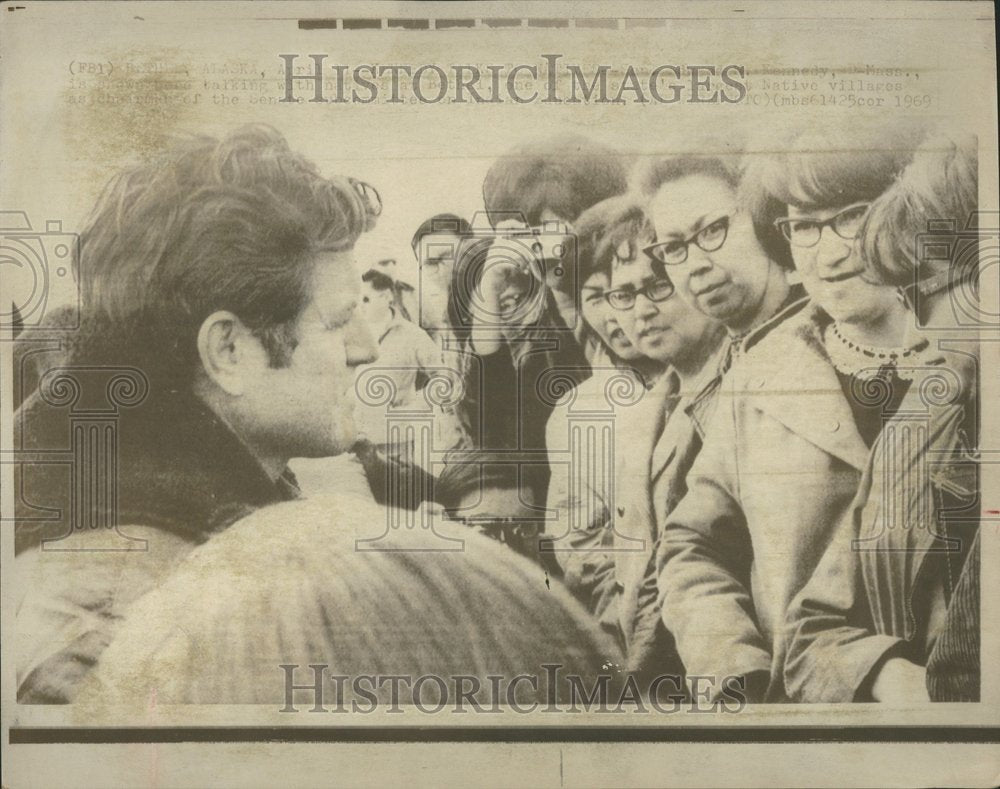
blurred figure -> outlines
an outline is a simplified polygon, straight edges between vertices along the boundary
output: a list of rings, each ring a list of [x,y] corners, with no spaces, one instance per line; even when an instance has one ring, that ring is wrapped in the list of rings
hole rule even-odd
[[[359,289],[351,261],[352,247],[381,209],[373,188],[347,177],[324,178],[271,127],[249,125],[222,139],[194,136],[152,161],[117,174],[102,196],[80,238],[83,322],[68,361],[78,372],[110,370],[133,376],[131,389],[102,379],[99,392],[82,392],[87,379],[76,378],[77,395],[132,398],[118,415],[116,448],[109,467],[89,466],[100,484],[116,486],[112,497],[73,499],[64,464],[25,464],[18,473],[17,565],[25,592],[17,610],[18,698],[23,703],[66,703],[112,638],[129,606],[161,582],[185,555],[253,509],[299,495],[285,465],[292,456],[328,456],[346,451],[356,440],[353,391],[355,368],[376,360],[377,348],[358,311]],[[61,378],[43,375],[39,388],[16,415],[25,449],[66,449],[69,425]],[[50,521],[38,519],[39,505],[62,515]]]
[[[422,223],[411,240],[411,246],[419,266],[419,307],[417,322],[435,339],[448,332],[448,304],[459,248],[470,233],[470,225],[465,219],[453,214],[438,214]]]
[[[787,641],[783,622],[792,599],[809,578],[848,510],[884,413],[897,409],[905,386],[888,384],[892,402],[872,404],[870,380],[897,381],[902,366],[922,349],[905,345],[906,310],[893,287],[866,282],[856,240],[870,202],[887,189],[912,153],[904,138],[882,128],[874,130],[835,128],[796,136],[776,154],[760,157],[748,170],[743,185],[748,208],[729,207],[723,216],[708,214],[706,233],[693,241],[712,250],[726,243],[726,229],[749,242],[752,219],[759,228],[781,202],[787,212],[773,223],[788,239],[795,268],[813,301],[750,334],[743,344],[743,356],[726,377],[699,454],[687,477],[688,492],[668,517],[657,558],[661,613],[689,674],[715,677],[715,695],[730,681],[742,686],[750,701],[779,701],[787,698],[782,674]],[[696,302],[725,315],[748,294],[735,279],[721,278],[717,288],[701,278],[698,263],[686,285]],[[689,209],[703,211],[693,190]],[[892,138],[891,150],[879,143]]]
[[[976,139],[933,134],[916,151],[914,159],[887,191],[870,205],[860,234],[867,277],[905,289],[917,310],[910,327],[917,342],[921,335],[938,345],[910,368],[914,381],[905,394],[897,416],[887,422],[872,450],[845,526],[788,613],[790,648],[785,666],[786,683],[796,700],[815,702],[879,701],[906,704],[921,700],[978,701],[980,697],[980,548],[977,404],[978,343],[961,342],[960,318],[974,313],[980,242],[975,221],[978,204],[978,160]],[[950,250],[946,257],[934,253],[934,247]]]
[[[488,711],[495,703],[542,704],[567,697],[565,679],[548,692],[545,664],[558,664],[561,676],[578,675],[588,687],[619,658],[613,644],[598,633],[587,615],[565,590],[549,585],[541,568],[497,543],[456,524],[440,523],[436,532],[461,541],[462,550],[442,551],[440,538],[428,529],[410,533],[401,552],[399,534],[385,538],[378,550],[357,550],[356,540],[385,522],[384,510],[347,496],[278,505],[255,513],[195,552],[165,585],[139,602],[102,659],[80,702],[98,713],[107,705],[126,704],[148,709],[170,704],[266,704],[277,710],[290,704],[286,683],[313,684],[312,664],[325,666],[324,709],[362,707],[421,704],[433,710],[440,701],[454,710],[456,681]],[[311,691],[291,691],[292,708],[312,709],[318,699]],[[356,678],[375,675],[364,697],[355,690]],[[490,676],[500,676],[500,699],[493,692]],[[440,678],[444,685],[417,681],[425,674]],[[347,676],[339,692],[331,678]],[[538,678],[536,682],[513,680],[523,674]],[[404,678],[394,688],[389,676]],[[295,666],[289,676],[281,665]]]
[[[398,254],[398,244],[393,240],[371,233],[361,237],[356,248],[355,265],[360,275],[370,270],[384,274],[392,282],[392,304],[396,315],[405,320],[416,321],[419,313],[416,290],[419,277],[415,266]]]
[[[449,392],[456,392],[461,385],[458,375],[446,362],[443,352],[422,328],[398,315],[394,298],[395,289],[392,280],[381,271],[369,270],[362,275],[361,312],[377,340],[379,351],[378,363],[359,369],[358,396],[365,405],[360,432],[376,445],[383,445],[391,456],[420,464],[424,462],[424,451],[415,451],[414,443],[419,441],[423,425],[430,423],[433,447],[437,451],[445,451],[468,444],[454,405],[441,405],[423,391],[428,385],[443,387]],[[387,416],[413,414],[413,434],[409,436],[398,418],[388,421]],[[388,398],[379,396],[374,405],[366,395],[373,391],[380,395],[385,386],[392,388]]]
[[[390,405],[394,409],[419,407],[417,402],[418,392],[431,376],[442,373],[443,362],[440,350],[428,334],[415,324],[399,315],[395,301],[395,289],[393,281],[381,271],[370,269],[362,275],[361,311],[379,346],[378,369],[386,371],[394,383],[394,392]],[[371,436],[376,441],[381,435]]]

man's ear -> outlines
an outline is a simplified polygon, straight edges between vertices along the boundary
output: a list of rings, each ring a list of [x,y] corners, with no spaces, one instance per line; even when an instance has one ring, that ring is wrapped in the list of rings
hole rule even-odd
[[[233,397],[243,395],[248,382],[256,372],[255,357],[265,352],[258,341],[236,315],[227,311],[218,311],[208,316],[201,325],[197,340],[198,351],[204,374],[221,389]]]

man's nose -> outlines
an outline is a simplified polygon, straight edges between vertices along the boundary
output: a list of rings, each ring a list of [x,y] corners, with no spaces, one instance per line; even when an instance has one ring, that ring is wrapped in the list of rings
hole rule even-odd
[[[358,315],[354,315],[347,325],[345,338],[347,362],[349,366],[356,366],[375,362],[379,355],[378,347],[373,335],[365,321]]]

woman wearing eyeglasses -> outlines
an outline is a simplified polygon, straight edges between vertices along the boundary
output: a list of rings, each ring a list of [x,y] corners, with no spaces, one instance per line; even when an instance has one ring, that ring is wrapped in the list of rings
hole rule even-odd
[[[795,270],[812,301],[782,322],[754,333],[745,342],[744,355],[726,378],[701,451],[688,476],[688,493],[668,518],[658,555],[660,609],[689,674],[714,677],[716,698],[728,684],[739,686],[751,701],[783,701],[784,621],[789,603],[810,576],[851,503],[884,414],[897,408],[908,383],[902,366],[922,352],[927,343],[908,343],[906,307],[894,287],[867,281],[855,241],[870,202],[890,186],[907,159],[895,146],[901,138],[885,133],[866,135],[829,130],[794,138],[780,154],[763,156],[751,163],[743,183],[745,199],[758,226],[773,220],[789,242]],[[872,396],[874,390],[890,392],[885,403]],[[894,150],[886,150],[884,139],[893,139]]]
[[[897,182],[869,208],[862,235],[867,278],[915,288],[912,297],[921,333],[936,341],[912,363],[900,364],[898,375],[912,379],[896,418],[889,420],[875,444],[846,524],[788,613],[790,643],[785,668],[786,683],[794,699],[810,702],[885,701],[979,701],[979,504],[976,456],[976,380],[978,346],[956,331],[956,306],[974,316],[979,238],[967,224],[978,204],[976,141],[934,135],[921,146]],[[943,232],[928,232],[928,221],[955,223]]]

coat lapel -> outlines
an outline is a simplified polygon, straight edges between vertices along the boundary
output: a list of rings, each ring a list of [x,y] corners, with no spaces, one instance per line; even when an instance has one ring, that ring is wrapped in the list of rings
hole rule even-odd
[[[823,349],[814,322],[800,327],[783,342],[769,349],[768,359],[774,362],[764,365],[753,365],[748,374],[746,394],[752,398],[752,405],[804,439],[860,471],[867,466],[869,451],[857,430],[850,405],[846,399],[833,366]]]

